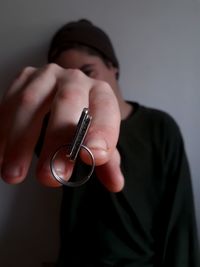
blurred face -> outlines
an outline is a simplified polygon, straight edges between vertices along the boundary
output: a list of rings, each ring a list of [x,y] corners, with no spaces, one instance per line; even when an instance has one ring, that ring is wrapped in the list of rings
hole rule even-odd
[[[106,82],[110,84],[114,91],[117,87],[117,82],[116,77],[117,69],[112,66],[112,64],[111,63],[108,67],[99,56],[91,55],[87,53],[87,52],[75,49],[71,49],[61,53],[58,57],[55,62],[56,63],[62,67],[65,68],[75,69],[79,69],[83,72],[88,76],[94,79],[101,80]]]

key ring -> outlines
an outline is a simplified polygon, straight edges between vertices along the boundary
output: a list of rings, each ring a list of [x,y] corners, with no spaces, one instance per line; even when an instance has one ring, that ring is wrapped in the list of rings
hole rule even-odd
[[[60,176],[59,176],[54,167],[54,163],[58,154],[64,149],[66,152],[71,146],[71,144],[67,144],[58,148],[51,159],[50,164],[50,166],[51,172],[54,178],[60,183],[67,186],[73,187],[77,187],[82,185],[86,183],[90,178],[94,170],[95,166],[94,156],[93,155],[89,148],[82,144],[80,149],[84,149],[89,155],[91,160],[91,167],[89,173],[82,178],[81,180],[73,182],[69,181],[67,181]],[[70,159],[69,158],[69,154],[66,154],[66,160]]]
[[[50,161],[50,169],[53,176],[57,181],[63,185],[69,186],[72,187],[77,187],[82,185],[86,183],[90,178],[94,170],[95,166],[95,162],[94,157],[91,151],[87,146],[83,145],[83,143],[90,125],[92,117],[89,114],[88,108],[84,108],[78,123],[77,126],[74,138],[72,143],[63,145],[56,150],[52,157]],[[55,161],[59,154],[64,152],[66,157],[66,160],[70,160],[71,162],[75,163],[76,160],[79,153],[81,149],[83,149],[89,154],[91,162],[90,169],[90,170],[87,175],[86,175],[78,181],[67,181],[60,176],[59,175],[56,171],[56,168],[54,167]]]

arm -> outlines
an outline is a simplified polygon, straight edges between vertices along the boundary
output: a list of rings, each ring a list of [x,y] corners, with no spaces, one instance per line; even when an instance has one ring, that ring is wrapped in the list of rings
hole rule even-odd
[[[166,133],[164,145],[163,156],[165,164],[165,187],[160,209],[160,217],[158,218],[157,245],[157,255],[161,256],[158,266],[169,267],[198,267],[198,239],[194,209],[193,196],[190,172],[183,141],[180,131],[176,124],[172,120],[168,126],[168,130],[164,129]]]

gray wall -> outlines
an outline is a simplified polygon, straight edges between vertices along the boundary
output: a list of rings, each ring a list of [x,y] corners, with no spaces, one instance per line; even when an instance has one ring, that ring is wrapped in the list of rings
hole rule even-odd
[[[191,167],[192,173],[198,222],[200,226],[200,200],[199,196],[200,182],[200,143],[199,139],[200,135],[200,88],[200,0],[194,0],[77,0],[37,0],[31,1],[23,0],[1,1],[0,14],[0,34],[1,42],[0,57],[1,61],[0,68],[0,89],[2,93],[22,66],[30,65],[39,66],[44,64],[47,46],[50,38],[56,29],[68,20],[86,17],[92,20],[105,29],[111,36],[121,63],[121,85],[125,98],[135,100],[147,105],[156,107],[167,111],[176,119],[182,130]],[[20,266],[39,267],[43,261],[52,261],[56,258],[58,247],[58,219],[61,190],[45,188],[38,184],[34,177],[35,159],[32,168],[26,181],[22,185],[11,186],[0,181],[0,267]]]

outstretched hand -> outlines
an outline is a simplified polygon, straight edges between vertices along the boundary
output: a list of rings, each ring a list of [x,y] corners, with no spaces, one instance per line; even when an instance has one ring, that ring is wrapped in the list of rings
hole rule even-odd
[[[4,95],[0,106],[1,126],[0,133],[0,157],[1,177],[7,182],[13,184],[18,183],[24,180],[29,169],[37,142],[39,138],[45,115],[50,112],[50,116],[41,152],[39,158],[36,171],[37,177],[44,185],[56,187],[60,185],[52,176],[50,169],[50,159],[57,148],[62,145],[70,142],[80,115],[84,107],[88,107],[93,118],[84,143],[92,152],[94,156],[97,176],[107,189],[114,192],[118,192],[123,188],[124,180],[120,168],[120,157],[116,147],[119,135],[120,119],[121,121],[118,103],[112,89],[107,83],[89,78],[79,70],[64,69],[55,64],[50,64],[39,69],[28,67],[23,70]],[[84,162],[90,164],[90,160],[86,153],[81,153],[81,157]],[[66,167],[61,161],[60,167],[60,171]],[[69,170],[69,179],[72,173]]]

